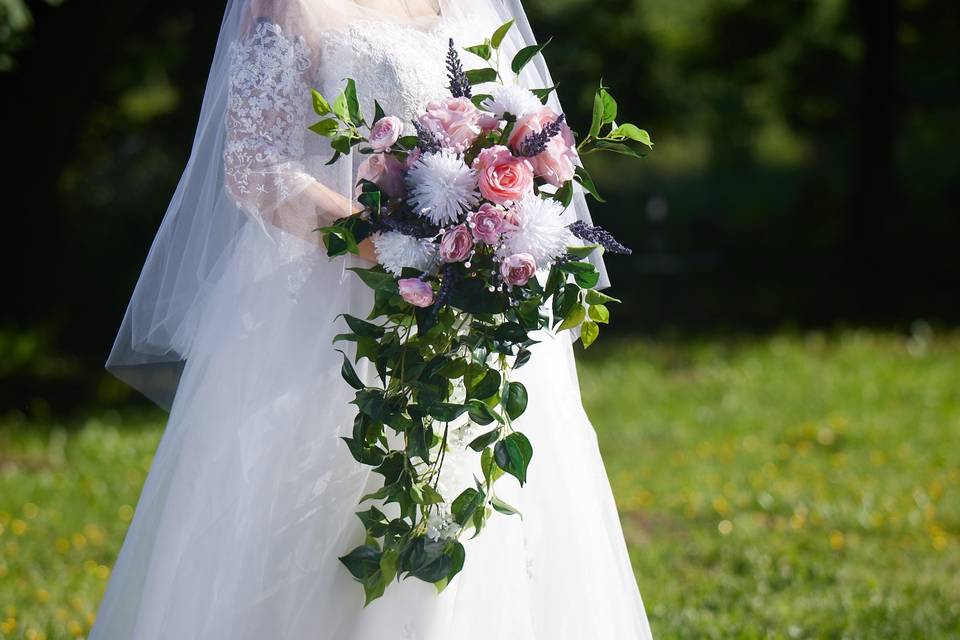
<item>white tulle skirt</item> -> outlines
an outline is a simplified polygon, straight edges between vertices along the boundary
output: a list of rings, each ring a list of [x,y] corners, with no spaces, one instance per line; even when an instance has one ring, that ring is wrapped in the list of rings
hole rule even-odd
[[[357,500],[373,482],[368,468],[355,462],[339,438],[350,430],[354,413],[351,390],[339,377],[340,360],[330,341],[342,327],[335,317],[343,311],[365,317],[371,303],[369,293],[340,261],[296,256],[250,224],[222,281],[209,297],[166,429],[91,634],[93,640],[373,640],[611,640],[651,637],[593,430],[583,410],[569,337],[546,336],[517,376],[529,389],[530,405],[517,424],[535,446],[527,485],[520,489],[510,476],[497,482],[498,493],[523,513],[523,518],[496,514],[478,538],[465,542],[468,557],[463,571],[442,594],[414,578],[391,586],[383,597],[364,609],[362,590],[336,558],[363,542]]]

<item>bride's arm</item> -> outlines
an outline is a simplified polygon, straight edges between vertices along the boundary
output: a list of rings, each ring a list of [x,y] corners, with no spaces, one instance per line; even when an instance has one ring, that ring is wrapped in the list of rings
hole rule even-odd
[[[314,244],[320,244],[321,236],[316,230],[360,210],[361,206],[352,197],[350,166],[341,164],[325,168],[321,158],[308,158],[305,151],[309,110],[309,83],[317,61],[304,39],[282,25],[272,14],[260,12],[249,28],[245,39],[232,45],[226,111],[226,135],[224,147],[224,187],[237,205],[259,221],[274,226]],[[361,256],[375,262],[375,254],[370,242],[361,246]],[[285,14],[283,24],[297,23]]]

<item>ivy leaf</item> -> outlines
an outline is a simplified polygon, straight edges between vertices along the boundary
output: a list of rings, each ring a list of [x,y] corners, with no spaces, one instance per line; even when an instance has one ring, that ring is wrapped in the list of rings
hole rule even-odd
[[[469,405],[464,405],[448,403],[439,403],[432,406],[429,410],[429,415],[441,422],[451,422],[468,411]]]
[[[590,319],[598,323],[608,324],[610,315],[609,310],[602,304],[595,305],[590,305],[588,312]]]
[[[469,408],[469,414],[471,421],[481,425],[486,425],[495,421],[499,422],[503,422],[503,418],[494,412],[487,404],[480,400],[474,399],[468,402]]]
[[[477,509],[481,507],[486,497],[482,491],[474,488],[467,488],[455,499],[451,506],[451,512],[455,521],[463,527],[472,518]]]
[[[483,435],[479,436],[469,443],[469,447],[475,451],[480,452],[490,445],[494,443],[499,439],[500,433],[500,427],[497,428]]]
[[[523,414],[526,409],[528,402],[528,393],[526,388],[521,382],[509,382],[506,387],[503,395],[502,404],[511,420],[515,420]]]
[[[593,305],[609,303],[610,302],[619,303],[622,301],[594,289],[589,289],[586,294],[585,299],[586,303]]]
[[[343,360],[341,371],[343,379],[352,387],[358,391],[366,387],[360,379],[346,354],[343,351],[337,350],[342,354]]]
[[[380,550],[375,547],[367,545],[363,545],[356,548],[346,555],[339,558],[356,580],[360,581],[364,580],[380,569],[380,562],[381,554]]]
[[[360,109],[360,105],[357,93],[356,84],[352,78],[348,78],[344,93],[347,109],[351,120],[354,124],[359,125],[364,124],[364,120]]]
[[[498,49],[502,43],[505,37],[513,25],[515,20],[511,19],[499,27],[497,29],[491,37],[491,45],[494,49]]]
[[[513,59],[511,64],[511,68],[515,73],[519,74],[522,70],[535,56],[543,51],[550,43],[552,39],[552,37],[540,45],[531,45],[520,49]]]
[[[355,317],[347,314],[342,315],[352,332],[359,336],[382,337],[385,332],[384,328],[380,326]]]
[[[491,484],[500,478],[505,472],[497,465],[493,451],[489,447],[481,453],[481,467],[485,481]]]
[[[595,341],[599,334],[599,324],[590,320],[582,322],[581,329],[581,333],[580,337],[584,348],[587,348]]]
[[[476,380],[471,380],[467,388],[467,398],[483,400],[488,398],[494,395],[500,387],[502,379],[499,372],[491,368],[487,368],[483,377]]]
[[[339,127],[338,121],[334,118],[327,118],[329,119],[322,120],[310,126],[308,129],[324,137],[331,137],[338,131]]]
[[[608,134],[606,138],[615,139],[627,139],[641,143],[652,149],[654,145],[649,133],[645,130],[639,128],[632,124],[626,123],[620,125]]]
[[[603,203],[606,202],[600,195],[594,182],[591,176],[584,167],[578,166],[575,171],[575,177],[585,190],[599,202]]]
[[[497,73],[495,69],[491,68],[481,68],[479,69],[472,69],[465,72],[467,78],[471,85],[477,85],[495,81],[497,78]]]
[[[577,327],[584,321],[586,314],[584,307],[578,304],[570,309],[559,326],[558,331],[568,330]]]
[[[515,360],[513,368],[518,369],[527,363],[530,359],[532,355],[528,349],[523,348],[518,351]]]
[[[327,100],[319,92],[314,89],[311,89],[312,103],[316,115],[321,116],[331,113],[332,110]]]
[[[517,478],[521,485],[525,484],[526,480],[528,467],[533,455],[532,447],[528,439],[521,432],[514,432],[496,444],[494,455],[497,465],[504,471]]]
[[[490,60],[491,56],[491,45],[486,43],[483,44],[465,47],[465,51],[472,53],[486,61]]]
[[[518,515],[522,517],[521,512],[496,496],[493,496],[491,500],[491,506],[498,512],[505,515]]]
[[[357,274],[366,285],[372,289],[379,291],[384,291],[392,293],[398,293],[398,287],[396,278],[378,266],[370,269],[358,268],[350,268],[349,270]]]

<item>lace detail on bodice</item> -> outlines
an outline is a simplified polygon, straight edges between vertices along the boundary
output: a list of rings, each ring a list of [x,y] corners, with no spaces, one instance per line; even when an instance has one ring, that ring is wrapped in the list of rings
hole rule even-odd
[[[311,50],[301,37],[286,36],[279,25],[269,21],[261,21],[245,41],[233,43],[230,50],[231,64],[226,120],[228,133],[225,144],[224,159],[226,181],[231,193],[238,202],[248,208],[260,208],[252,202],[261,203],[265,196],[279,202],[296,190],[305,176],[290,170],[289,163],[298,161],[303,155],[309,91],[305,76],[311,65]]]
[[[342,27],[325,31],[321,37],[320,55],[327,82],[338,82],[348,75],[357,81],[359,98],[363,112],[368,119],[373,115],[375,98],[388,114],[398,116],[411,129],[410,121],[421,112],[429,101],[448,96],[445,60],[448,40],[451,36],[460,40],[474,36],[465,35],[465,25],[456,21],[441,19],[429,28],[368,20],[356,21]]]

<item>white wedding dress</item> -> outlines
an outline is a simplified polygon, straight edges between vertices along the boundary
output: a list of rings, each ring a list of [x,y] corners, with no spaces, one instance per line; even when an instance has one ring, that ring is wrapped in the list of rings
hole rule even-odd
[[[231,42],[221,183],[248,214],[215,268],[217,276],[170,341],[185,358],[167,426],[93,629],[93,640],[373,640],[613,640],[651,637],[592,426],[582,408],[569,334],[546,336],[517,376],[529,389],[529,408],[516,424],[535,445],[528,484],[521,489],[510,476],[498,481],[498,493],[522,512],[523,518],[496,514],[479,537],[466,542],[466,567],[443,593],[415,579],[393,584],[383,597],[364,609],[362,590],[337,559],[364,540],[357,501],[374,483],[369,468],[356,463],[339,437],[348,434],[354,417],[353,392],[340,378],[340,358],[330,341],[343,328],[336,314],[367,315],[372,296],[341,260],[330,261],[307,238],[316,221],[297,221],[294,207],[268,217],[264,197],[293,202],[307,180],[338,170],[323,167],[325,140],[302,131],[315,120],[308,107],[310,85],[332,96],[343,77],[355,77],[367,113],[375,96],[386,110],[408,120],[427,100],[445,94],[444,59],[448,36],[473,45],[498,26],[498,15],[471,17],[446,8],[442,16],[425,21],[349,20],[300,38],[272,14]],[[451,458],[443,481],[450,492],[477,472],[476,460],[466,455]],[[316,72],[319,59],[325,68],[348,69],[345,73]]]

